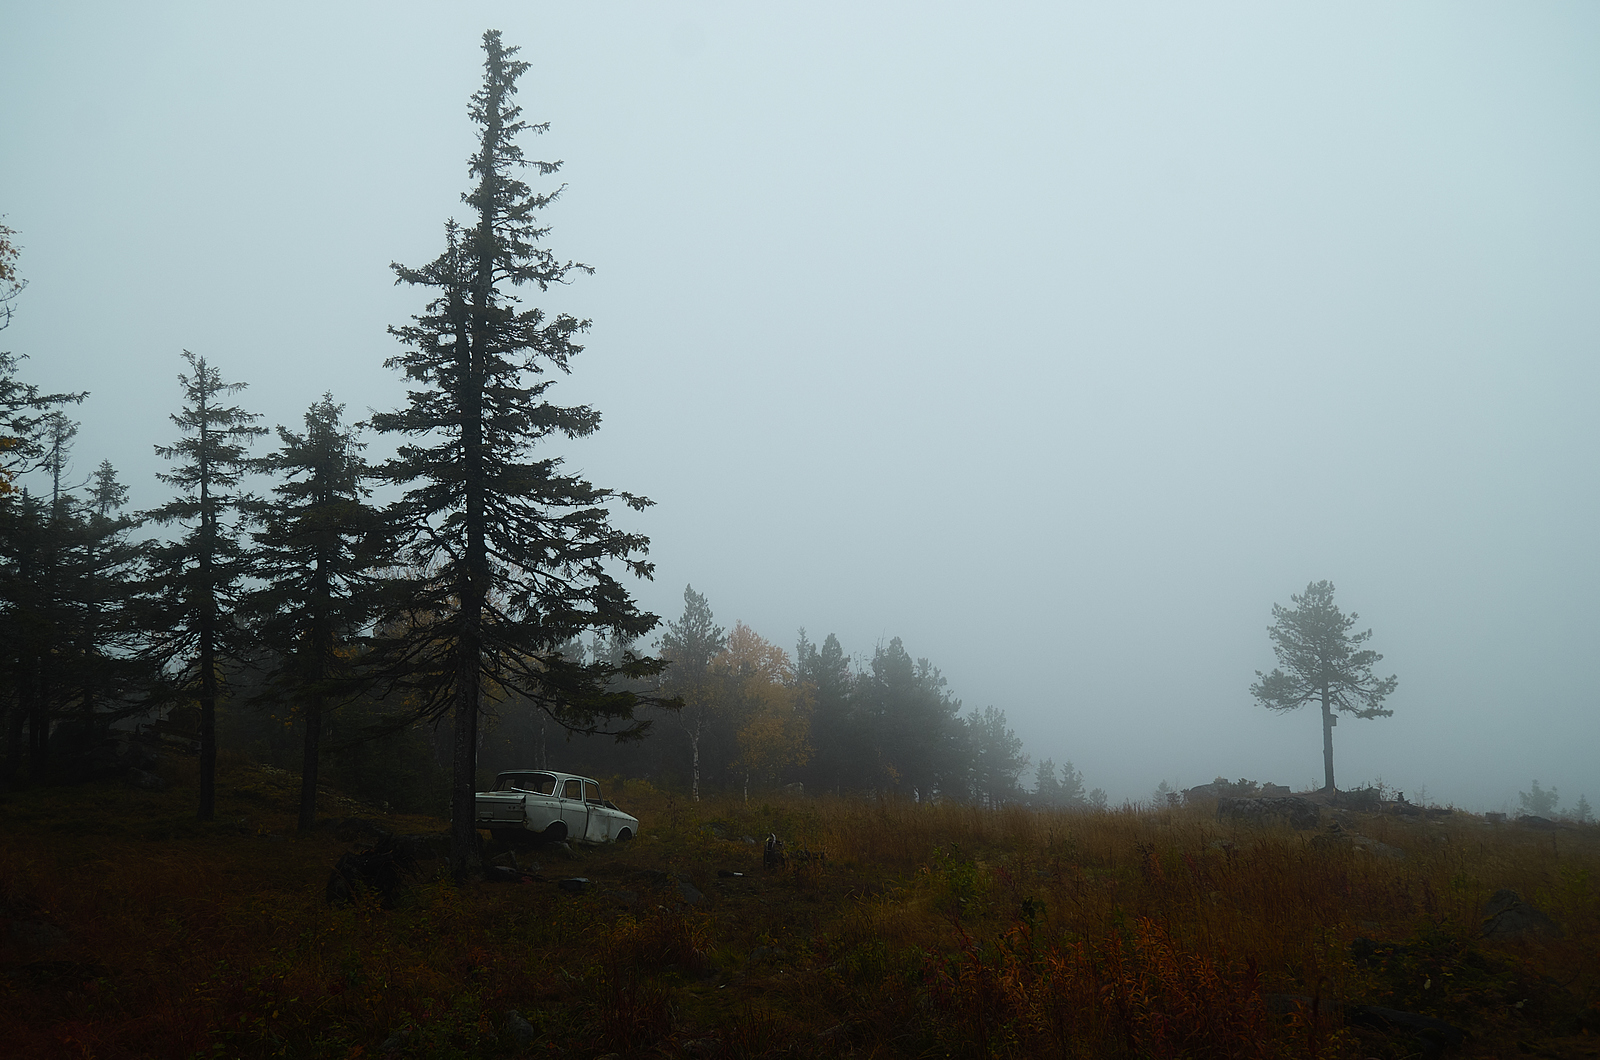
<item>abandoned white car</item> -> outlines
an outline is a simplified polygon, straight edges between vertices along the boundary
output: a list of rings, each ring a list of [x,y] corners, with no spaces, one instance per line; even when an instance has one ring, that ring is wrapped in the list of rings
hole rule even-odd
[[[493,791],[476,793],[476,822],[478,828],[487,828],[496,839],[512,843],[533,838],[541,841],[556,842],[568,839],[589,843],[624,842],[638,835],[639,821],[604,798],[597,780],[553,771],[530,770],[499,773]]]

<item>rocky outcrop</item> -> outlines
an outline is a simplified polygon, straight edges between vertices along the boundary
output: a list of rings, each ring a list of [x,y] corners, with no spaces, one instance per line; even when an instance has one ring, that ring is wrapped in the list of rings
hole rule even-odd
[[[1497,939],[1521,939],[1560,938],[1564,932],[1549,916],[1523,900],[1519,892],[1508,889],[1496,891],[1486,904],[1482,937]]]
[[[1344,850],[1380,857],[1399,859],[1405,856],[1405,851],[1344,828],[1336,821],[1324,832],[1312,837],[1311,844],[1313,848],[1325,850]]]
[[[1244,798],[1224,797],[1218,799],[1216,818],[1241,823],[1263,825],[1287,823],[1292,827],[1301,830],[1315,828],[1319,822],[1319,808],[1308,799],[1293,796]]]

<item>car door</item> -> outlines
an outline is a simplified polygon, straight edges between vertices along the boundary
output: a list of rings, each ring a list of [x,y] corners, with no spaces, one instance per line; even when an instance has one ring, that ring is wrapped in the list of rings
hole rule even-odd
[[[584,781],[584,796],[588,811],[588,825],[585,837],[588,841],[597,843],[604,842],[611,838],[608,827],[610,816],[606,811],[599,787],[594,781]]]
[[[583,793],[583,782],[576,778],[566,778],[562,783],[559,791],[561,817],[567,828],[568,836],[575,839],[583,839],[587,836],[589,814]]]

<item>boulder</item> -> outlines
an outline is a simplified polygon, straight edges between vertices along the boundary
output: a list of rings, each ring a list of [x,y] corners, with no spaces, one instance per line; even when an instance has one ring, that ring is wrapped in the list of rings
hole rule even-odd
[[[703,899],[703,895],[689,880],[686,876],[680,875],[676,881],[679,893],[683,900],[691,905],[698,905]]]
[[[1482,934],[1484,938],[1505,939],[1560,938],[1564,932],[1549,916],[1523,900],[1519,892],[1508,889],[1496,891],[1486,904]]]
[[[1404,851],[1355,832],[1345,830],[1336,821],[1324,832],[1311,838],[1311,847],[1326,850],[1346,850],[1368,854],[1378,857],[1399,859],[1405,856]]]
[[[366,818],[350,817],[339,822],[335,827],[335,835],[342,842],[357,842],[380,843],[387,839],[392,839],[394,834],[391,830],[376,822]]]
[[[535,1028],[514,1009],[507,1012],[504,1033],[509,1038],[521,1049],[531,1045],[538,1038]]]
[[[158,775],[135,767],[130,767],[126,770],[125,777],[128,783],[143,790],[156,791],[162,791],[166,789],[167,785],[166,781]]]
[[[1351,1006],[1345,1013],[1347,1024],[1366,1027],[1388,1036],[1409,1038],[1421,1045],[1423,1058],[1439,1057],[1445,1049],[1452,1049],[1462,1044],[1467,1035],[1464,1030],[1440,1020],[1419,1014],[1373,1006]]]
[[[334,867],[325,888],[326,901],[331,905],[347,904],[365,890],[373,890],[382,896],[383,908],[392,908],[402,883],[402,875],[416,869],[414,860],[391,833],[387,833],[372,849],[344,853]]]
[[[1218,799],[1217,819],[1260,825],[1284,823],[1301,830],[1315,828],[1319,822],[1320,812],[1316,804],[1302,797],[1287,796],[1283,797],[1253,797],[1247,798],[1223,797]]]

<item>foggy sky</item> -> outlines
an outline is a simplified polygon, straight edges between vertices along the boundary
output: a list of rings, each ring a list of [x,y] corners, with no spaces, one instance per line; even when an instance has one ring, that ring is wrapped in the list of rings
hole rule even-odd
[[[1532,781],[1597,798],[1597,348],[1600,314],[1600,11],[1590,4],[642,5],[50,5],[0,1],[0,212],[19,233],[27,287],[0,347],[28,356],[24,376],[50,389],[90,389],[75,457],[79,479],[109,457],[145,508],[165,498],[151,446],[174,440],[181,349],[207,356],[270,423],[291,425],[327,389],[357,417],[401,402],[388,327],[422,308],[419,292],[394,286],[389,264],[430,261],[466,187],[482,30],[495,26],[533,64],[518,99],[549,134],[523,141],[529,156],[565,160],[549,246],[598,270],[538,303],[593,319],[586,350],[552,396],[600,408],[603,430],[565,454],[596,483],[650,495],[658,506],[617,520],[650,536],[658,573],[637,596],[670,619],[690,581],[728,627],[739,618],[780,645],[833,632],[859,657],[894,635],[939,667],[967,708],[1001,707],[1035,758],[1070,759],[1116,801],[1217,776],[1320,785],[1320,729],[1314,709],[1273,716],[1248,697],[1255,670],[1271,668],[1270,609],[1313,580],[1330,578],[1400,680],[1392,719],[1343,722],[1334,735],[1340,786],[1373,780],[1475,809],[1501,809]]]

